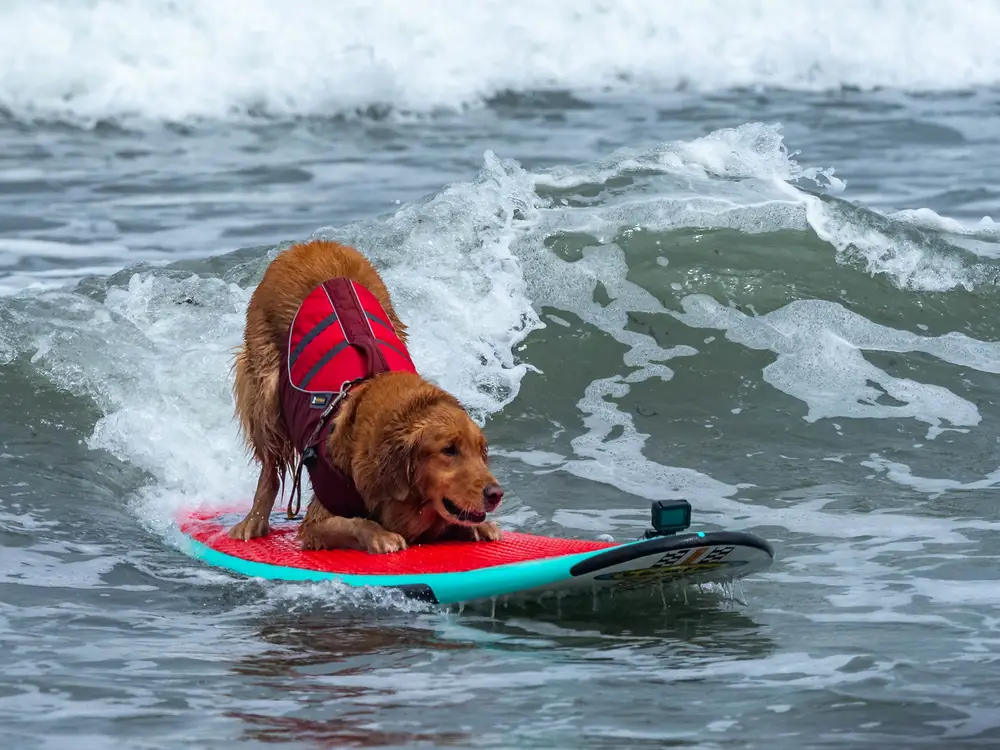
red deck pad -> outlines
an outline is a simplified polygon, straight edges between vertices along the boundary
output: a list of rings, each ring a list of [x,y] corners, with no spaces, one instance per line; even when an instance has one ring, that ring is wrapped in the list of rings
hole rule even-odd
[[[245,560],[279,566],[353,575],[414,575],[459,572],[562,555],[594,551],[616,546],[615,542],[564,539],[509,532],[499,542],[445,542],[415,546],[398,553],[376,555],[354,550],[302,551],[296,536],[297,522],[283,520],[273,524],[269,536],[248,541],[233,540],[227,536],[228,529],[242,517],[229,511],[188,512],[179,518],[180,530],[197,541],[219,552]]]

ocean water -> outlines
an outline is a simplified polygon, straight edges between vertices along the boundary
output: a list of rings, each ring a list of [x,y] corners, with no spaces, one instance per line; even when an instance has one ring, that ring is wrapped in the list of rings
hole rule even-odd
[[[1000,748],[1000,319],[997,302],[1000,270],[1000,2],[742,1],[361,2],[9,0],[0,6],[0,740],[2,748],[460,747],[465,748]],[[690,590],[662,599],[564,602],[561,607],[444,609],[325,585],[284,585],[239,579],[197,563],[178,550],[174,511],[248,498],[255,480],[233,423],[229,368],[250,292],[277,251],[315,235],[352,243],[375,259],[412,331],[413,354],[421,371],[458,395],[485,426],[507,496],[498,519],[508,529],[586,538],[639,536],[652,499],[687,497],[698,528],[750,530],[775,545],[775,566],[730,591]]]

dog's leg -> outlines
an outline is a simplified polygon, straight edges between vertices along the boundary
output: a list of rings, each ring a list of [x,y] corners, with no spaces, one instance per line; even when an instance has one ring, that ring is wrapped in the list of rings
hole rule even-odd
[[[269,531],[269,517],[278,493],[280,481],[277,468],[273,465],[262,467],[251,509],[243,520],[231,528],[228,535],[232,538],[246,540],[267,535]]]
[[[487,521],[475,526],[464,526],[455,524],[450,526],[444,534],[445,538],[460,541],[499,541],[502,537],[502,533],[496,523],[492,521]]]
[[[328,549],[356,549],[375,554],[382,554],[396,552],[406,549],[407,543],[401,535],[389,531],[376,522],[365,519],[327,515],[307,523],[303,523],[299,530],[299,537],[302,543],[303,549],[311,550]],[[310,504],[316,503],[314,499]]]
[[[234,395],[243,437],[261,468],[251,510],[244,519],[229,531],[230,538],[246,540],[267,535],[269,531],[269,518],[280,487],[280,479],[288,466],[292,448],[285,437],[278,402],[279,351],[259,332],[248,336],[254,348],[245,347],[239,352],[234,363]],[[252,332],[262,326],[255,317],[248,325],[248,330]]]

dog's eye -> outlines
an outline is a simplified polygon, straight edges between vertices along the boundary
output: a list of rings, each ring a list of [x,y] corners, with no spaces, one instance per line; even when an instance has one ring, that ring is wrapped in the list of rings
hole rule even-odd
[[[450,443],[442,449],[442,453],[449,456],[456,456],[458,453],[458,446],[454,443]]]

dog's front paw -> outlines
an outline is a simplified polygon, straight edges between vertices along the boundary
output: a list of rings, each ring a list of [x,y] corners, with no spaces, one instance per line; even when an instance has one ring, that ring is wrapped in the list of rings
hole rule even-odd
[[[232,527],[228,532],[228,536],[233,539],[247,541],[251,539],[266,536],[269,532],[269,521],[267,516],[252,515],[248,515],[245,519]]]
[[[405,539],[399,534],[385,530],[380,530],[369,535],[365,542],[367,552],[374,554],[384,554],[398,552],[406,549],[408,545]]]
[[[496,523],[492,521],[487,521],[470,529],[473,541],[499,541],[502,537],[502,533]]]

